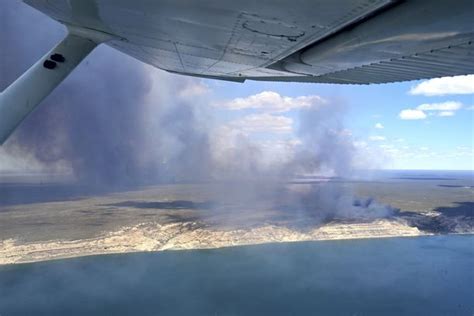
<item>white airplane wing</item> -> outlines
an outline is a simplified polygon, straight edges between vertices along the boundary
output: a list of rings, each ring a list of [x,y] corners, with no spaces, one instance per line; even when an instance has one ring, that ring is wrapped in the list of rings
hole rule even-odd
[[[65,25],[70,30],[67,37],[0,95],[0,144],[4,142],[15,128],[75,67],[97,44],[104,43],[153,66],[179,74],[241,82],[251,80],[358,84],[381,83],[468,74],[474,73],[474,22],[474,0],[448,0],[291,0],[108,0],[24,0],[24,2]]]

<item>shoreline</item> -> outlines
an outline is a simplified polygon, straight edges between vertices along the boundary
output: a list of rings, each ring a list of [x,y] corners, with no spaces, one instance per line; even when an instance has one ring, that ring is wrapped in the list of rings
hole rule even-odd
[[[157,223],[144,223],[132,226],[127,226],[115,231],[105,233],[94,238],[71,240],[54,240],[38,242],[21,243],[18,239],[9,239],[0,241],[0,266],[40,262],[99,255],[120,254],[144,252],[215,249],[240,246],[311,241],[347,240],[429,236],[435,234],[419,230],[418,228],[409,226],[401,220],[381,219],[366,223],[330,223],[314,228],[305,230],[291,229],[287,227],[267,224],[255,228],[226,230],[207,227],[198,222],[176,223],[161,225]]]
[[[101,192],[91,196],[78,194],[81,190],[75,187],[30,184],[7,186],[0,194],[3,204],[0,208],[0,265],[14,264],[98,255],[190,249],[216,249],[227,247],[285,242],[337,240],[474,233],[473,201],[472,196],[473,191],[472,179],[467,177],[433,177],[394,174],[373,182],[352,182],[348,180],[337,180],[321,183],[288,184],[283,191],[286,195],[279,198],[274,198],[275,187],[262,188],[264,194],[255,197],[252,192],[231,197],[225,194],[234,187],[215,184],[175,184],[151,186],[123,192]],[[328,214],[320,209],[325,206],[307,197],[318,199],[320,189],[334,190],[338,192],[346,192],[344,188],[351,191],[346,197],[354,201],[346,204],[347,212]],[[370,205],[361,204],[360,200],[367,201]],[[301,203],[309,205],[307,210]]]
[[[464,236],[474,235],[474,233],[459,233],[437,234],[431,234],[428,233],[417,235],[393,236],[360,237],[327,239],[303,240],[299,241],[272,241],[259,243],[234,245],[211,248],[168,249],[149,251],[144,251],[114,252],[91,254],[84,254],[75,256],[52,258],[39,261],[30,261],[0,264],[0,269],[10,267],[40,263],[47,263],[57,261],[69,260],[91,257],[114,256],[118,256],[132,254],[148,254],[166,252],[198,251],[205,250],[214,250],[227,249],[240,247],[265,246],[263,245],[289,244],[319,242],[344,241],[380,240],[385,239],[405,239],[423,237],[432,237],[455,236]]]

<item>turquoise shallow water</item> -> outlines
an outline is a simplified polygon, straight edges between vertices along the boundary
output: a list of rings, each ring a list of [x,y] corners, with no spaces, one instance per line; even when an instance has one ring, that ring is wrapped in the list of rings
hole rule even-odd
[[[48,262],[0,267],[0,315],[247,315],[474,315],[474,236],[447,236],[274,244],[221,249],[98,256]]]

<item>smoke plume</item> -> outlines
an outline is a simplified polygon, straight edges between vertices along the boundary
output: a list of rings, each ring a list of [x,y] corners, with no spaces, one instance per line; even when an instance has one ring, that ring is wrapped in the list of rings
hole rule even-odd
[[[4,146],[3,152],[32,157],[47,170],[54,170],[60,166],[69,168],[78,181],[93,186],[121,186],[166,182],[238,181],[271,182],[277,192],[284,191],[283,195],[276,193],[272,196],[283,196],[292,207],[308,214],[318,213],[320,218],[359,216],[360,210],[366,210],[373,216],[385,216],[388,210],[371,202],[355,201],[348,189],[338,187],[318,185],[302,191],[281,190],[281,185],[299,175],[329,173],[336,176],[350,176],[355,148],[343,125],[344,109],[342,102],[332,101],[320,102],[302,110],[297,134],[301,142],[289,148],[285,159],[271,162],[261,162],[266,149],[242,133],[221,134],[222,130],[214,125],[205,96],[196,99],[191,92],[203,85],[199,79],[166,74],[112,49],[102,45],[91,54],[25,121]],[[61,26],[21,3],[10,1],[3,3],[0,34],[2,51],[0,87],[2,90],[66,34]],[[261,199],[263,195],[258,189],[259,185],[242,185],[230,193],[237,199],[243,196]]]

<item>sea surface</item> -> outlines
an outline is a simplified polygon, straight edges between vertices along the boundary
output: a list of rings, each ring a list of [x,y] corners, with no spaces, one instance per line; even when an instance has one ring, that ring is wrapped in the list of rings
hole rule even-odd
[[[452,235],[424,237],[284,243],[206,250],[174,251],[96,256],[20,265],[0,266],[0,316],[19,315],[474,315],[474,235]]]

